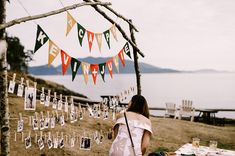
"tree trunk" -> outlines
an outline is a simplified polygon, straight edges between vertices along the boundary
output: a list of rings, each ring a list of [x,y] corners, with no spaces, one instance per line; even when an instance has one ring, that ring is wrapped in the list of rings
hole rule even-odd
[[[1,136],[1,154],[2,156],[6,156],[10,155],[9,135],[9,109],[8,102],[7,83],[7,44],[5,38],[5,29],[1,29],[3,30],[0,30],[0,57],[1,61],[0,66],[0,101],[1,99],[0,108],[0,116]],[[3,0],[1,1],[0,2],[0,24],[6,23],[5,22],[6,17],[5,10],[6,2],[7,1]]]
[[[136,74],[137,90],[137,94],[140,95],[141,95],[141,88],[140,75],[141,77],[138,63],[138,57],[136,49],[133,48],[134,64],[134,66]],[[129,26],[130,31],[131,35],[131,39],[132,41],[136,46],[136,42],[134,34],[133,28],[130,24]],[[128,21],[132,22],[131,20]]]

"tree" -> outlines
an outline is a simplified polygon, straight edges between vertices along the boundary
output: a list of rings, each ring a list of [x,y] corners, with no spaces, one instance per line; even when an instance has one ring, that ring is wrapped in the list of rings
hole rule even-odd
[[[28,66],[28,62],[32,60],[32,56],[33,52],[32,50],[25,50],[24,46],[20,43],[20,41],[18,37],[8,37],[7,35],[6,40],[8,44],[7,55],[8,64],[10,65],[10,69],[13,71],[22,71],[27,72]]]

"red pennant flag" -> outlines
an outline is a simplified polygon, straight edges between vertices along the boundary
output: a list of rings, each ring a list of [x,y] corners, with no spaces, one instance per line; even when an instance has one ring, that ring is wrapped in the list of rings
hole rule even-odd
[[[98,68],[99,68],[98,64],[91,64],[90,67],[93,80],[94,84],[96,84],[96,80],[98,73]]]
[[[94,38],[94,33],[93,33],[89,31],[87,31],[88,40],[89,46],[90,53],[91,51],[92,45]]]
[[[112,79],[112,59],[110,59],[110,60],[106,62],[106,66],[107,66],[111,77]]]
[[[123,65],[124,67],[125,65],[124,54],[123,49],[118,53],[118,55]]]
[[[70,57],[67,53],[62,50],[61,49],[61,54],[62,68],[62,74],[64,75],[66,72],[71,60],[71,55]]]

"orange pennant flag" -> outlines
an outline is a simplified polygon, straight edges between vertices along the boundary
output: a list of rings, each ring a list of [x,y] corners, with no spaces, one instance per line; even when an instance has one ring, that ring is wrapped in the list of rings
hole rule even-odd
[[[66,37],[76,23],[75,19],[73,18],[71,14],[67,11],[67,26]]]
[[[84,78],[86,85],[88,81],[88,77],[90,66],[90,64],[88,63],[83,62],[81,63],[82,67],[82,71]]]
[[[118,41],[116,31],[116,25],[114,23],[110,29],[111,32],[115,40]]]
[[[97,33],[95,34],[98,45],[100,53],[101,52],[102,40],[102,33]]]
[[[119,73],[119,66],[118,55],[117,55],[113,57],[113,61],[118,73]]]
[[[118,55],[123,65],[124,67],[125,65],[124,54],[123,49],[118,53]]]
[[[91,71],[94,84],[96,84],[96,80],[98,73],[98,68],[99,68],[98,64],[91,64],[90,67]]]
[[[67,53],[62,50],[61,49],[61,54],[62,68],[62,74],[64,75],[66,72],[71,60],[71,55],[70,57]]]
[[[54,42],[49,39],[49,47],[48,54],[49,52],[48,57],[48,67],[49,67],[59,53],[60,52],[60,48],[55,44],[54,43]]]
[[[112,59],[110,59],[110,60],[106,62],[106,66],[107,66],[111,77],[112,79]]]
[[[89,31],[87,31],[87,36],[89,45],[89,49],[91,53],[92,44],[94,39],[94,33],[93,33]]]

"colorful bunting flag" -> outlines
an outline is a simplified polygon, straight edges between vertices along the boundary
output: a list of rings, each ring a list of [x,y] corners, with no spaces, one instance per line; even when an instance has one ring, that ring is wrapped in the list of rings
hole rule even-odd
[[[123,49],[118,53],[118,55],[121,61],[123,66],[125,66],[124,54]]]
[[[72,57],[71,62],[72,78],[72,81],[75,79],[78,69],[81,63],[80,61]]]
[[[112,78],[112,59],[111,59],[107,61],[106,64],[108,68],[111,78]]]
[[[98,45],[100,53],[101,52],[102,40],[102,33],[97,33],[95,34]]]
[[[67,12],[67,26],[66,37],[76,23],[76,21],[75,20],[69,12]]]
[[[99,70],[103,80],[105,83],[105,78],[104,80],[105,75],[105,71],[106,63],[103,63],[99,64]]]
[[[125,53],[131,58],[130,48],[128,42],[124,45],[124,47],[123,48]]]
[[[70,57],[67,53],[62,50],[61,49],[61,54],[62,68],[62,74],[64,75],[66,72],[71,60],[71,55]]]
[[[39,25],[37,25],[37,33],[35,46],[34,51],[34,53],[43,45],[46,43],[49,38],[47,35]]]
[[[118,41],[117,38],[116,29],[116,25],[114,23],[110,29],[111,32],[115,40]]]
[[[77,24],[78,36],[80,45],[82,46],[82,41],[85,35],[86,30],[84,29],[86,28],[82,27],[78,22]]]
[[[117,55],[113,57],[113,61],[118,73],[119,73],[119,66],[118,55]]]
[[[91,51],[92,45],[94,38],[94,33],[93,33],[89,31],[87,31],[87,35],[89,47],[90,53]]]
[[[49,52],[48,59],[48,67],[49,67],[59,53],[60,52],[60,48],[52,41],[49,39],[49,47],[48,54]]]
[[[81,63],[82,67],[82,71],[84,76],[85,83],[87,84],[88,80],[88,76],[90,67],[90,64],[88,63],[83,62]]]
[[[98,73],[98,68],[99,68],[98,64],[91,64],[90,67],[93,80],[94,84],[96,84],[96,80]]]
[[[104,32],[104,36],[110,50],[110,31],[108,30]]]

